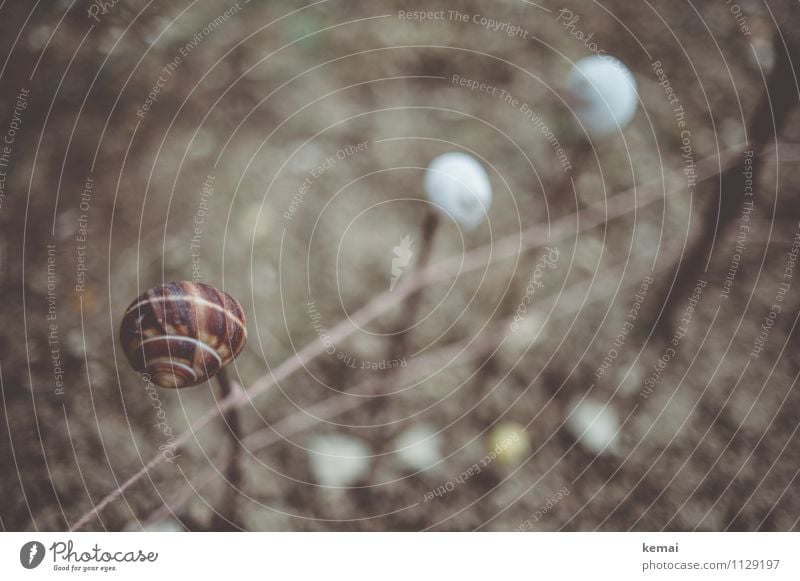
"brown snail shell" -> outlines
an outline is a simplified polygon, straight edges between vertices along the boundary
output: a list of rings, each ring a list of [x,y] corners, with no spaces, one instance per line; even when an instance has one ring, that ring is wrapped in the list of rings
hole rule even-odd
[[[207,284],[182,281],[154,287],[139,296],[126,310],[120,329],[121,344],[130,364],[136,371],[150,375],[153,383],[166,388],[181,388],[200,384],[211,378],[236,357],[245,345],[247,336],[245,315],[241,306],[233,297]]]

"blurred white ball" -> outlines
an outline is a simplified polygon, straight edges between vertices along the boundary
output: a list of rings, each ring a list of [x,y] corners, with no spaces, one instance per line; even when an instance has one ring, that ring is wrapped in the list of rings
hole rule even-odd
[[[432,427],[425,425],[417,425],[401,433],[395,441],[394,446],[399,459],[405,466],[415,471],[423,471],[429,469],[441,460],[441,438]]]
[[[609,453],[616,452],[619,423],[618,416],[611,406],[587,399],[585,399],[571,407],[566,423],[566,427],[579,443],[594,454]]]
[[[571,105],[576,115],[590,135],[598,137],[614,133],[628,125],[635,115],[638,99],[636,81],[631,71],[620,61],[607,55],[597,55],[580,59],[573,68],[568,81],[568,88],[571,99]]]
[[[360,439],[349,436],[339,435],[323,435],[312,438],[308,445],[309,453],[310,471],[315,481],[321,485],[335,487],[346,487],[354,484],[366,476],[371,463],[372,453],[368,445]]]
[[[424,180],[424,189],[429,199],[465,228],[472,229],[478,226],[483,220],[491,204],[492,192],[490,180],[486,171],[474,157],[461,152],[451,152],[436,157],[428,167]]]

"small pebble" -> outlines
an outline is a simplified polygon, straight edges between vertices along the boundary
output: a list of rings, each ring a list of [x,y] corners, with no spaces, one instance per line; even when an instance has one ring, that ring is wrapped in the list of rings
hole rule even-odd
[[[566,426],[579,443],[594,454],[615,453],[617,446],[617,432],[619,428],[619,420],[617,414],[610,405],[602,404],[592,400],[585,399],[572,407],[566,422]]]
[[[441,460],[441,438],[432,427],[422,424],[410,428],[398,436],[395,442],[395,449],[399,459],[405,466],[415,471],[422,471],[427,470],[436,464]]]
[[[512,466],[517,465],[529,456],[530,450],[530,444],[528,435],[523,425],[516,422],[508,421],[499,424],[490,432],[487,443],[489,451],[495,453],[499,462],[507,466]]]
[[[350,486],[363,479],[369,471],[373,453],[364,441],[354,437],[341,435],[322,435],[312,438],[308,445],[310,469],[313,478],[320,485],[334,487],[345,487]]]

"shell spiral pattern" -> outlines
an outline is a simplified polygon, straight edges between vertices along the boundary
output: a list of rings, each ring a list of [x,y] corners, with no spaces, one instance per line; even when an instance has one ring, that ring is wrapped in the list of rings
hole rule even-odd
[[[164,388],[182,388],[199,384],[211,378],[234,359],[244,347],[247,337],[245,316],[241,305],[230,295],[207,284],[180,281],[151,288],[133,301],[126,311],[121,324],[120,333],[121,343],[130,364],[138,372],[150,374],[154,383]]]

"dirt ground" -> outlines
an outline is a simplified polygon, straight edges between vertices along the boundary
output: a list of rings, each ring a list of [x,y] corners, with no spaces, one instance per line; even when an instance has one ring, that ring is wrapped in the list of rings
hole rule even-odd
[[[0,528],[7,530],[197,530],[236,528],[251,530],[800,530],[797,317],[800,293],[793,243],[800,230],[800,123],[796,109],[786,117],[759,153],[752,208],[716,174],[746,148],[746,130],[779,58],[773,40],[778,25],[796,35],[796,1],[594,2],[465,1],[452,5],[388,1],[294,3],[282,1],[153,3],[126,0],[101,9],[96,2],[8,3],[0,9],[0,96],[2,100],[0,175],[0,384],[3,412],[0,416]],[[143,290],[170,280],[195,280],[218,286],[240,300],[248,319],[249,341],[229,372],[243,387],[260,390],[241,404],[243,448],[237,491],[230,488],[231,446],[212,383],[175,391],[153,388],[128,366],[117,335],[124,309]],[[405,236],[419,253],[428,206],[422,186],[425,169],[434,156],[462,150],[482,160],[494,194],[487,220],[471,231],[444,217],[434,237],[430,273],[406,347],[397,358],[395,332],[411,309],[390,290],[392,261]],[[614,55],[632,69],[640,101],[633,123],[612,135],[586,141],[566,95],[572,63],[594,53]],[[338,479],[349,464],[357,474],[340,487],[322,482],[309,449],[340,435],[366,446],[362,459],[333,466]],[[579,401],[596,401],[616,432],[612,445],[600,451],[569,422]],[[414,429],[428,430],[432,465],[416,470],[396,450],[398,438]],[[679,268],[709,228],[713,242],[688,290],[674,285]],[[390,303],[344,338],[330,339],[337,326],[383,295]],[[496,455],[498,436],[516,424],[524,444]],[[775,99],[797,103],[799,91],[789,74]],[[287,374],[307,345],[324,351]],[[668,295],[674,310],[660,317]]]

